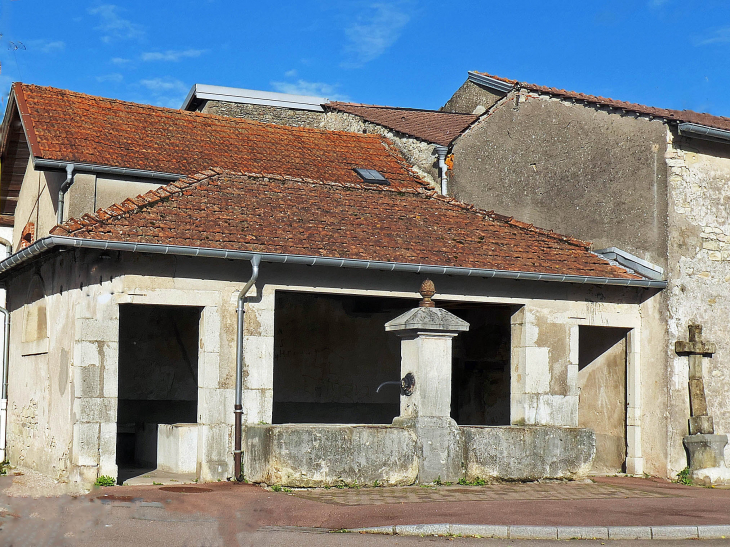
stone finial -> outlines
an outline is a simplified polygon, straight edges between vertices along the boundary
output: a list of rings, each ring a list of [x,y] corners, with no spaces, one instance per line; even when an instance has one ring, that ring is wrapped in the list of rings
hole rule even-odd
[[[419,307],[435,307],[435,303],[433,302],[432,297],[436,294],[435,287],[434,283],[429,279],[425,279],[421,285],[420,289],[420,293],[423,298],[423,300],[419,303]]]

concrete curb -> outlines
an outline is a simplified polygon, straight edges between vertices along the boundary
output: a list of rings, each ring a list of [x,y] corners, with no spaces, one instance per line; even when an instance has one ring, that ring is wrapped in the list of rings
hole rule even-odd
[[[666,526],[608,526],[604,527],[586,526],[548,526],[449,524],[417,524],[415,525],[399,525],[352,529],[348,532],[409,536],[453,536],[510,539],[537,539],[548,540],[589,539],[656,539],[660,540],[677,539],[730,539],[730,525]]]

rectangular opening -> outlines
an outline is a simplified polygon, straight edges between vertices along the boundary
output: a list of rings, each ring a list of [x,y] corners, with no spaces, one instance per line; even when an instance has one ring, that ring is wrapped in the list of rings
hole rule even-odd
[[[579,367],[578,378],[579,394],[578,415],[579,427],[592,428],[596,435],[596,454],[593,466],[593,473],[610,473],[623,472],[625,468],[626,452],[626,395],[627,337],[628,329],[604,327],[579,326]]]
[[[278,291],[275,303],[274,375],[273,394],[273,423],[345,423],[390,424],[400,411],[400,387],[396,384],[385,385],[375,392],[383,382],[398,382],[401,377],[400,338],[384,330],[385,323],[416,306],[416,299],[301,293]],[[453,340],[452,386],[443,387],[452,390],[452,417],[461,425],[509,425],[510,395],[510,306],[504,306],[438,301],[437,305],[446,309],[470,323],[470,331],[462,333]]]
[[[452,391],[452,408],[451,417],[460,425],[510,425],[510,398],[511,316],[514,310],[509,306],[444,302],[440,305],[470,324],[469,331],[461,333],[454,339],[453,348]]]
[[[275,331],[273,409],[273,423],[343,423],[388,424],[399,414],[399,387],[394,385],[386,385],[376,394],[377,387],[383,382],[400,380],[400,339],[384,330],[385,323],[416,305],[417,300],[341,295],[331,295],[285,292],[277,292],[275,304]]]
[[[124,304],[120,307],[119,332],[117,451],[118,478],[119,484],[132,477],[157,468],[157,430],[159,424],[197,423],[199,330],[201,307]]]

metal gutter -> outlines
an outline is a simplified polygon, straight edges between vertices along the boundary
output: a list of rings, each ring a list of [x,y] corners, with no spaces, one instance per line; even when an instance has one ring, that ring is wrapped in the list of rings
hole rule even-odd
[[[661,280],[665,271],[660,266],[653,264],[627,252],[615,247],[612,247],[596,251],[594,253],[607,260],[614,261],[624,267],[628,268],[649,279],[656,280]]]
[[[637,287],[663,289],[667,286],[667,282],[662,280],[613,278],[485,269],[351,259],[230,250],[172,245],[97,240],[60,236],[47,236],[0,262],[0,275],[48,250],[59,247],[146,253],[179,256],[214,258],[233,260],[252,260],[254,256],[259,256],[262,262],[359,269],[471,277],[602,285]]]
[[[710,127],[704,125],[686,122],[678,124],[679,135],[683,135],[711,141],[727,143],[730,142],[730,131]]]
[[[468,80],[476,84],[496,90],[500,92],[507,93],[514,89],[515,85],[510,83],[505,82],[473,71],[468,71]]]
[[[74,171],[77,172],[99,174],[105,174],[130,177],[157,179],[167,181],[173,181],[184,177],[185,175],[179,174],[137,169],[116,167],[85,163],[74,163]],[[60,160],[51,160],[33,157],[32,158],[34,168],[37,170],[65,170],[69,162]]]

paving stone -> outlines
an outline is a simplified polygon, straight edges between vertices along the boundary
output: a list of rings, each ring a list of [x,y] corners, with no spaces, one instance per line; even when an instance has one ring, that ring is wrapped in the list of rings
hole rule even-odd
[[[498,484],[479,486],[466,486],[456,485],[433,488],[409,487],[379,488],[340,489],[311,489],[294,491],[293,496],[328,504],[352,506],[361,505],[375,505],[395,503],[489,501],[532,500],[568,500],[597,499],[656,498],[671,497],[671,495],[606,484],[584,484],[572,482],[561,484],[540,484],[532,483]]]
[[[505,525],[483,525],[461,524],[451,524],[451,535],[470,536],[468,537],[478,536],[484,538],[503,538],[505,539],[509,537],[509,526]]]
[[[652,535],[651,528],[647,526],[609,526],[608,529],[609,539],[629,540],[630,539],[651,539]]]
[[[544,539],[549,540],[558,538],[557,533],[557,527],[553,526],[526,526],[514,525],[509,527],[509,535],[510,539]]]
[[[698,539],[698,530],[697,526],[651,526],[653,540],[654,539]]]

